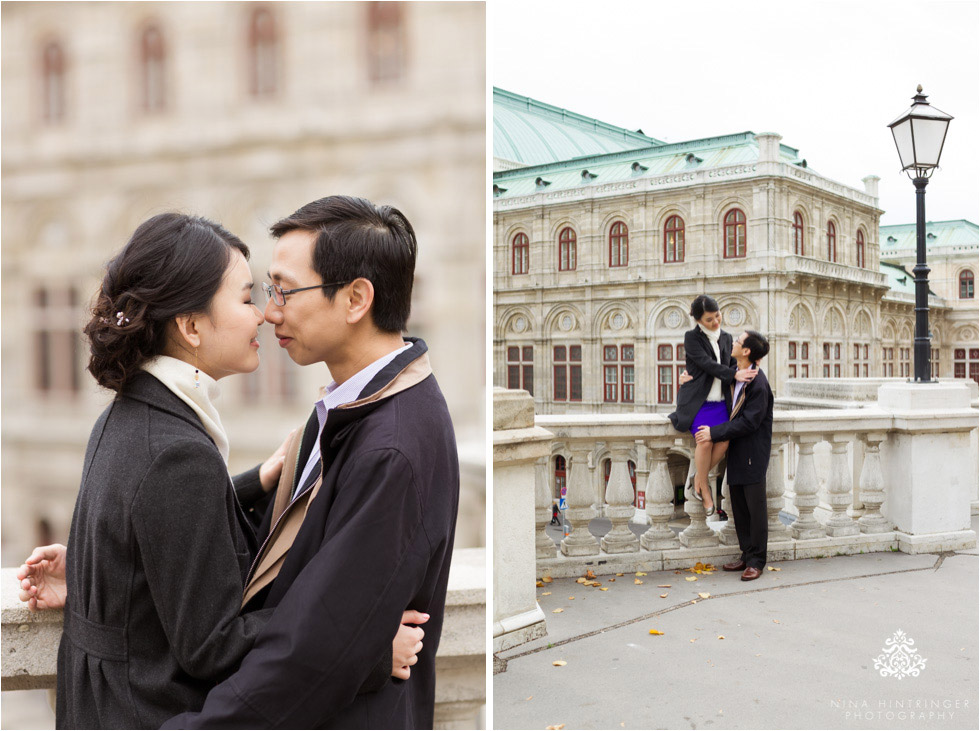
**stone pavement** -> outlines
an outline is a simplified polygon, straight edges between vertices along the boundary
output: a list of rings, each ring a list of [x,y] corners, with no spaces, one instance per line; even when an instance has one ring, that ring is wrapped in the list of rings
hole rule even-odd
[[[493,726],[498,729],[540,729],[563,723],[565,728],[750,729],[974,729],[978,726],[978,555],[974,549],[952,553],[912,555],[893,552],[771,563],[758,581],[741,582],[737,573],[718,571],[709,575],[673,571],[599,578],[605,591],[560,578],[536,591],[548,624],[548,636],[499,654],[507,669],[493,677]],[[874,664],[898,630],[902,630],[926,664],[918,676],[882,677]]]

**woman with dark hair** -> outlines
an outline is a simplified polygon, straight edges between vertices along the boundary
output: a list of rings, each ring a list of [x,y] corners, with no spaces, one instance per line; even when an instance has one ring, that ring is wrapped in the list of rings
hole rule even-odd
[[[58,654],[57,721],[58,728],[157,728],[173,715],[201,708],[208,690],[236,669],[273,610],[240,614],[244,582],[258,547],[249,513],[265,503],[282,470],[283,446],[261,466],[232,479],[227,470],[228,441],[214,403],[219,394],[217,381],[225,376],[254,371],[259,363],[257,334],[264,317],[251,300],[252,281],[246,244],[221,226],[202,218],[166,212],[143,223],[108,266],[85,332],[92,348],[88,369],[101,385],[117,394],[95,424],[89,441],[67,549],[60,545],[36,549],[19,573],[22,598],[34,608],[65,606],[64,632]],[[383,681],[393,662],[411,664],[407,648],[417,647],[420,630],[404,627],[390,659],[378,658]]]
[[[685,334],[686,377],[682,376],[677,396],[677,410],[668,416],[676,430],[695,435],[701,426],[713,426],[726,422],[731,409],[731,385],[734,380],[749,381],[756,375],[749,369],[739,370],[731,354],[732,336],[721,329],[721,314],[718,304],[712,297],[701,294],[692,302],[690,314],[696,326]],[[708,517],[716,511],[707,477],[710,469],[722,459],[728,446],[727,442],[712,444],[695,444],[695,474],[692,489],[695,498],[703,501]]]

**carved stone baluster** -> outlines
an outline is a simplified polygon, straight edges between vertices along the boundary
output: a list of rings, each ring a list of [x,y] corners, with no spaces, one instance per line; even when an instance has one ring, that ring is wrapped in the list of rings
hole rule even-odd
[[[535,466],[535,523],[536,527],[535,536],[536,558],[555,558],[557,554],[557,548],[551,537],[547,534],[546,529],[552,518],[552,502],[549,475],[549,458],[545,457],[538,460]]]
[[[767,472],[766,483],[768,530],[768,539],[769,543],[789,540],[789,531],[779,518],[779,514],[784,506],[785,483],[783,477],[783,468],[780,450],[786,443],[786,437],[774,436],[772,441],[769,468]]]
[[[703,503],[693,496],[693,489],[685,489],[685,494],[692,496],[684,502],[684,510],[690,517],[690,525],[680,533],[679,540],[684,547],[698,547],[715,546],[719,544],[719,539],[713,530],[707,526],[705,511]],[[686,486],[693,484],[695,470],[694,457],[692,453]]]
[[[860,496],[865,508],[865,513],[857,520],[861,533],[872,534],[888,532],[893,528],[879,511],[885,498],[884,481],[880,457],[880,443],[885,440],[886,434],[873,432],[861,436],[866,445],[865,459],[860,478]]]
[[[834,537],[856,535],[860,532],[857,523],[847,513],[847,509],[852,505],[853,497],[852,478],[847,456],[847,446],[853,437],[849,434],[837,432],[830,436],[831,450],[830,473],[828,483],[828,498],[833,512],[827,521],[826,534]]]
[[[640,540],[642,547],[646,550],[656,550],[675,549],[680,546],[677,535],[667,526],[674,513],[673,497],[674,491],[667,465],[668,447],[650,447],[648,455],[652,462],[648,481],[646,487],[646,503],[645,510],[651,526],[642,536]]]
[[[731,492],[726,470],[722,487],[723,505],[728,516],[727,522],[724,528],[718,533],[718,537],[721,543],[727,545],[738,545],[738,539],[735,524],[734,511],[732,505]]]
[[[823,439],[818,435],[801,435],[796,438],[799,446],[799,453],[795,481],[795,505],[798,511],[798,516],[791,527],[792,536],[799,540],[826,538],[826,529],[814,517],[814,509],[818,504],[818,491],[819,487],[813,457],[814,445]]]
[[[630,445],[622,443],[612,443],[610,450],[611,465],[609,478],[606,488],[606,516],[612,521],[612,528],[600,541],[601,549],[607,553],[624,553],[637,552],[639,548],[639,540],[631,531],[628,524],[634,513],[633,501],[634,495],[627,464]]]
[[[567,556],[584,556],[599,554],[599,543],[589,530],[589,521],[597,515],[592,505],[593,496],[589,478],[588,457],[591,445],[573,445],[566,468],[567,474],[567,507],[565,513],[566,518],[571,527],[571,533],[561,541],[561,552]]]
[[[634,446],[637,456],[634,473],[637,496],[641,492],[645,492],[650,470],[650,457],[644,440],[634,440]],[[649,524],[644,505],[644,509],[634,508],[633,519],[634,523],[645,525]]]

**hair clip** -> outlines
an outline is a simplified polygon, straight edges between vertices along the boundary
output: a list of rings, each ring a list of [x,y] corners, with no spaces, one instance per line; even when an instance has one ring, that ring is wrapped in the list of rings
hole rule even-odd
[[[123,311],[119,311],[116,313],[117,319],[117,326],[121,327],[125,321],[126,325],[130,322],[129,318],[125,316]]]

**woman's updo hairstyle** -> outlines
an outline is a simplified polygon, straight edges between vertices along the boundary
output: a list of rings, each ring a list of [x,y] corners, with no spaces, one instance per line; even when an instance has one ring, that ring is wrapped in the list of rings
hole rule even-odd
[[[709,296],[703,294],[696,297],[692,303],[690,314],[695,320],[700,321],[705,312],[719,312],[718,302]]]
[[[164,213],[150,218],[139,226],[123,249],[108,263],[101,287],[92,309],[92,317],[83,330],[90,343],[91,354],[88,369],[101,386],[119,392],[147,360],[161,354],[166,347],[167,325],[180,315],[209,313],[212,299],[220,287],[235,250],[249,259],[249,251],[246,245],[222,226],[205,218],[175,213]]]

